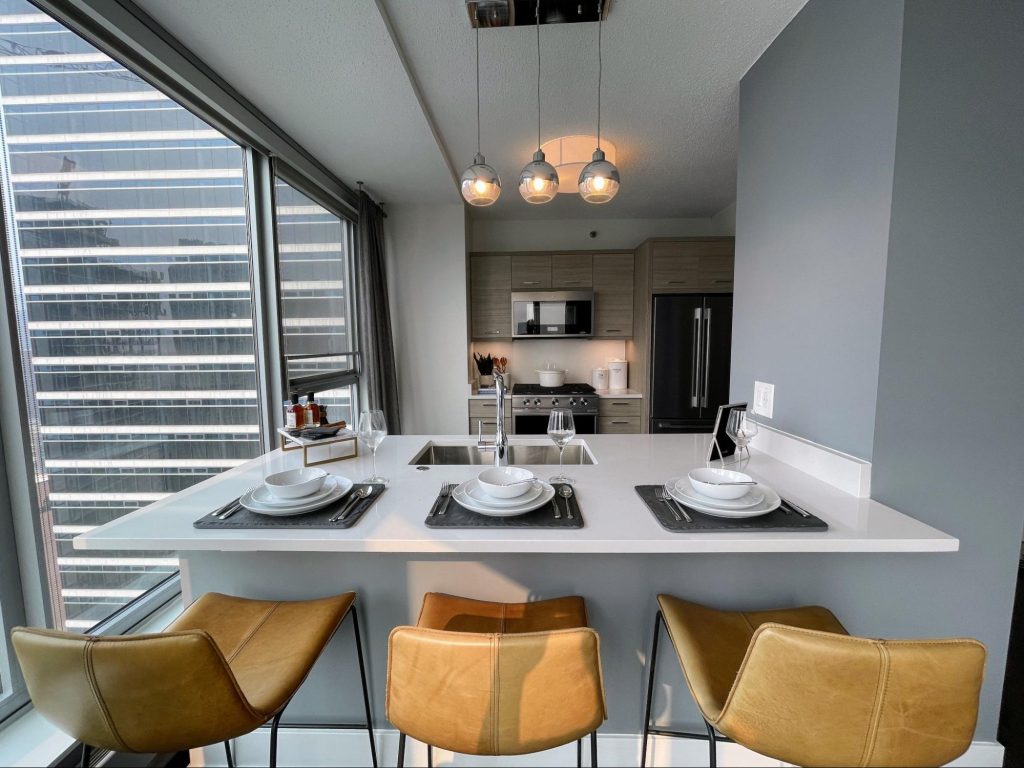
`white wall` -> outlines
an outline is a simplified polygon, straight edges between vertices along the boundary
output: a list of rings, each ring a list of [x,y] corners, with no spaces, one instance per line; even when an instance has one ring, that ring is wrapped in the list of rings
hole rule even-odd
[[[464,208],[461,203],[448,205],[389,205],[385,229],[387,241],[388,278],[404,434],[460,434],[466,431],[466,397],[469,391],[467,368],[466,226]]]
[[[472,251],[487,251],[612,249],[631,250],[650,237],[675,237],[721,235],[732,234],[734,226],[726,219],[709,218],[644,219],[607,219],[501,220],[479,218],[472,221]],[[590,231],[596,231],[597,237],[590,237]]]

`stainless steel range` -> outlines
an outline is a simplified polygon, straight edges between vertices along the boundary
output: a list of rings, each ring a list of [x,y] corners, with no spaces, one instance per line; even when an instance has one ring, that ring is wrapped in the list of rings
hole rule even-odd
[[[512,388],[512,408],[513,428],[514,434],[546,434],[548,417],[552,408],[566,408],[572,411],[577,434],[596,434],[598,407],[598,398],[593,387],[584,383],[568,383],[558,387],[545,387],[535,384],[525,384],[515,383]]]

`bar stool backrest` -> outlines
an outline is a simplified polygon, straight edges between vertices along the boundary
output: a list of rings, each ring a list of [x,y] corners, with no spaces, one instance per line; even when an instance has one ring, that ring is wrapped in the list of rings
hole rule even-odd
[[[12,640],[34,708],[60,729],[88,745],[123,752],[173,752],[222,741],[247,733],[265,722],[268,716],[254,711],[243,696],[220,650],[206,632],[197,630],[127,637],[94,637],[63,632],[19,627],[12,630]]]
[[[983,644],[971,639],[885,641],[803,629],[769,623],[756,630],[735,682],[716,725],[721,732],[753,750],[796,765],[877,766],[940,766],[960,756],[969,747],[975,728],[986,654]]]
[[[446,750],[472,755],[511,755],[531,753],[570,743],[595,730],[606,717],[597,632],[587,628],[513,634],[493,634],[445,631],[412,627],[397,627],[390,635],[387,692],[387,718],[402,732],[418,740]]]

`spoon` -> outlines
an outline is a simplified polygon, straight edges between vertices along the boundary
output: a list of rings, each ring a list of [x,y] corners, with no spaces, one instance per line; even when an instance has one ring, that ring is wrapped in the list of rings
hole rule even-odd
[[[564,502],[568,519],[574,519],[569,500],[573,495],[573,490],[571,486],[567,484],[563,484],[558,491],[565,501]]]
[[[359,502],[371,495],[371,489],[366,486],[361,486],[353,491],[351,499],[342,512],[331,518],[328,522],[335,522],[344,521],[353,510],[357,507]]]

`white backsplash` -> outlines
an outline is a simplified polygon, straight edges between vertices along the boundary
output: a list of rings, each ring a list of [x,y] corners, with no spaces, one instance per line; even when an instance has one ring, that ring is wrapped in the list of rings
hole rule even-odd
[[[601,339],[582,340],[576,339],[531,339],[501,342],[477,341],[470,344],[470,356],[474,351],[484,355],[489,353],[496,357],[504,356],[509,359],[508,369],[514,383],[537,383],[536,369],[547,367],[550,363],[553,367],[567,369],[566,382],[591,383],[591,370],[597,367],[607,367],[607,361],[614,358],[625,359],[625,341]],[[476,368],[471,359],[471,370],[475,378]]]

